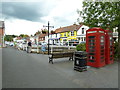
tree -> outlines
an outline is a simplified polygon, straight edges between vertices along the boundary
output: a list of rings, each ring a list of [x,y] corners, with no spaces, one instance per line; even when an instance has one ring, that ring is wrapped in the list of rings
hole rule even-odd
[[[83,10],[81,11],[77,10],[79,11],[77,11],[80,16],[81,17],[83,18],[82,22],[84,22],[84,24],[89,26],[90,28],[93,27],[100,27],[104,29],[110,28],[108,29],[112,30],[115,28],[116,28],[118,32],[118,50],[119,48],[118,53],[118,59],[120,59],[120,22],[119,24],[120,16],[120,2],[89,2],[86,0],[84,0],[83,5]],[[78,22],[80,22],[80,19],[78,19]]]
[[[17,35],[5,35],[4,40],[7,41],[13,41],[13,38],[17,37],[15,36]]]
[[[39,34],[40,34],[42,33],[38,30],[34,35],[35,36]]]
[[[49,30],[46,29],[42,30],[42,34],[46,34],[48,31]]]
[[[19,37],[26,38],[30,36],[26,34],[20,34]]]
[[[13,38],[17,37],[17,35],[12,35]]]
[[[55,34],[55,31],[51,30],[51,34]]]

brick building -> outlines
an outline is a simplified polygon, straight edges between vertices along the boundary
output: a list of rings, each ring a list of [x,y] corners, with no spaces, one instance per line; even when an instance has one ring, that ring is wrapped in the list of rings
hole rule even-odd
[[[4,47],[4,40],[5,30],[4,21],[0,21],[0,47]]]

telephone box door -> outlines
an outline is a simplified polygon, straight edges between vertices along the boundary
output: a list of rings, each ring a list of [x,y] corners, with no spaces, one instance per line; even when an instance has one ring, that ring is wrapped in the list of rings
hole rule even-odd
[[[97,68],[104,66],[105,64],[105,31],[103,29],[99,28],[93,28],[86,31],[86,50],[88,53],[87,64],[88,66],[99,67]]]
[[[105,56],[105,63],[107,64],[109,64],[113,63],[114,59],[114,53],[113,55],[114,52],[113,39],[112,31],[108,30],[105,30],[106,35],[105,38],[106,36],[106,41],[105,50],[106,50],[105,54],[106,58]]]

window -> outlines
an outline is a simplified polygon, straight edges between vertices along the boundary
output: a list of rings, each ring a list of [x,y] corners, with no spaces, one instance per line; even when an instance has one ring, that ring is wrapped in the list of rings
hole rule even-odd
[[[74,36],[74,31],[71,31],[71,36]]]
[[[84,34],[84,28],[82,28],[82,34]]]
[[[66,36],[66,33],[64,33],[64,36]]]
[[[56,33],[56,37],[57,39],[57,35]]]
[[[83,41],[83,37],[81,37],[81,41]]]
[[[68,32],[68,38],[70,36],[70,32]]]
[[[86,37],[84,37],[84,41],[86,41]]]

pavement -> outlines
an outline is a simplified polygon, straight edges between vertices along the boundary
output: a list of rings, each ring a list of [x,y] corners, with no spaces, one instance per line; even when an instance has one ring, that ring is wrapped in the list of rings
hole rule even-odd
[[[2,87],[2,48],[0,48],[0,90]]]
[[[118,88],[118,62],[114,62],[113,64],[105,66],[101,68],[97,68],[89,67],[87,71],[83,72],[74,71],[73,66],[74,68],[73,61],[69,61],[68,58],[64,58],[58,59],[54,61],[54,64],[49,64],[48,61],[48,55],[39,54],[27,53],[24,51],[19,50],[12,48],[3,48],[2,61],[2,88]]]

